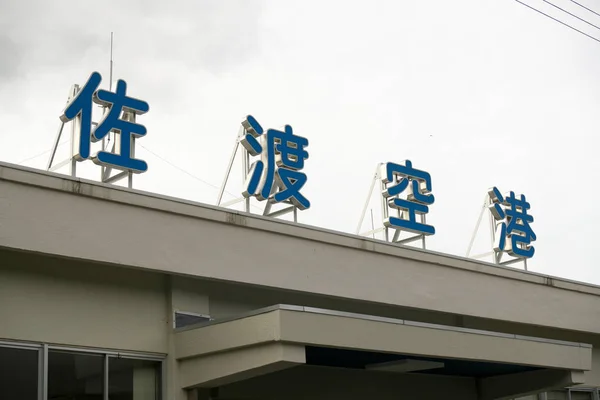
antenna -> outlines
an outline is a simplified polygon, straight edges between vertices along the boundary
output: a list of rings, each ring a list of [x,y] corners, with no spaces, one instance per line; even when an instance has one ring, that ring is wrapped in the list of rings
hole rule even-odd
[[[111,32],[110,47],[110,63],[109,82],[109,91],[112,91],[113,71],[113,32]]]
[[[115,33],[111,32],[110,37],[110,51],[109,74],[109,91],[113,92],[112,91],[113,73],[113,38],[114,34]],[[109,133],[106,138],[102,138],[102,149],[105,150],[110,146],[110,142],[111,138]],[[108,107],[102,106],[104,116],[108,111]],[[114,149],[114,143],[113,145],[113,151]]]

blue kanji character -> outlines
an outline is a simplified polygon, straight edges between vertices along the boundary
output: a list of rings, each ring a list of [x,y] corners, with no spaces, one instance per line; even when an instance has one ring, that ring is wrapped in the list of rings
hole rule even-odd
[[[536,236],[530,225],[534,220],[533,216],[527,214],[527,210],[530,209],[530,205],[526,200],[525,196],[521,194],[520,198],[515,197],[515,193],[511,191],[505,198],[495,186],[489,192],[492,203],[489,208],[493,216],[496,220],[501,222],[497,227],[497,237],[495,247],[495,251],[508,251],[511,255],[524,258],[531,258],[534,254],[535,248],[530,246],[531,242],[536,240]],[[510,239],[510,246],[507,250],[506,239]]]
[[[291,126],[286,125],[283,131],[268,129],[266,133],[254,117],[248,116],[242,124],[246,132],[241,142],[252,156],[261,155],[261,159],[255,162],[250,171],[250,176],[244,196],[248,197],[254,195],[260,200],[271,199],[272,202],[280,202],[289,201],[295,206],[302,210],[310,208],[310,201],[299,192],[307,180],[306,175],[300,171],[304,166],[304,160],[308,158],[308,153],[304,148],[308,146],[308,139],[294,135]]]
[[[81,115],[81,120],[79,144],[79,152],[77,156],[78,160],[84,160],[90,158],[90,150],[92,137],[91,133],[92,123],[92,117],[93,97],[101,81],[101,74],[94,72],[83,87],[79,91],[75,96],[67,105],[60,118],[65,123]]]
[[[393,163],[387,163],[386,168],[386,179],[383,181],[387,184],[393,182],[397,184],[387,188],[382,195],[387,198],[393,198],[389,206],[408,213],[408,219],[391,216],[384,222],[386,226],[421,234],[428,235],[436,234],[433,226],[418,222],[416,218],[417,214],[422,215],[427,214],[429,210],[428,206],[434,203],[435,198],[431,193],[432,187],[430,174],[424,171],[414,169],[410,160],[406,160],[406,165],[401,165]],[[411,183],[410,191],[405,200],[397,196],[408,188]]]
[[[103,151],[98,152],[93,159],[94,163],[109,165],[113,168],[135,172],[144,172],[148,169],[146,161],[133,158],[131,146],[132,137],[143,137],[147,132],[144,126],[121,117],[122,112],[139,115],[146,113],[149,109],[148,103],[137,99],[126,96],[127,85],[125,81],[118,80],[115,93],[104,90],[97,90],[101,80],[101,75],[94,71],[88,81],[67,106],[60,118],[64,122],[74,119],[77,115],[81,115],[81,123],[78,160],[89,159],[91,143],[101,140],[112,131],[119,133],[120,141],[120,149],[119,154]],[[107,113],[92,132],[92,103],[96,103],[109,108]]]
[[[255,118],[251,116],[248,116],[242,123],[245,131],[245,135],[240,142],[252,156],[256,156],[262,153],[263,149],[261,144],[259,142],[260,137],[264,132],[262,127]],[[246,191],[242,194],[246,197],[256,195],[259,200],[266,200],[260,196],[261,191],[257,189],[264,184],[264,179],[260,179],[263,177],[264,163],[262,160],[257,160],[252,166],[249,174],[250,178],[246,187]]]

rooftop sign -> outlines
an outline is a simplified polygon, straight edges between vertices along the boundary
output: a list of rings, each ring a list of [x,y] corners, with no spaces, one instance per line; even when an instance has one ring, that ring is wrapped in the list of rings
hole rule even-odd
[[[129,187],[132,187],[132,174],[147,172],[148,166],[145,161],[135,158],[135,140],[146,135],[147,129],[136,121],[137,117],[149,111],[148,102],[127,96],[127,83],[118,79],[115,91],[99,89],[102,78],[98,72],[93,72],[83,87],[73,86],[66,106],[60,117],[61,124],[47,170],[55,170],[65,165],[70,165],[71,175],[76,176],[76,163],[89,159],[102,167],[102,182],[112,183],[129,176]],[[310,209],[311,204],[301,191],[307,182],[307,175],[302,171],[309,156],[307,139],[294,133],[291,125],[285,125],[282,130],[266,129],[252,116],[248,115],[241,124],[226,175],[218,195],[217,205],[226,207],[243,201],[245,211],[250,212],[251,198],[264,202],[263,216],[276,217],[292,212],[297,222],[297,211]],[[436,233],[435,227],[425,221],[435,197],[432,192],[432,178],[428,172],[415,168],[410,160],[399,163],[390,162],[378,164],[356,233],[367,236],[383,232],[385,240],[396,243],[407,243],[420,240],[425,249],[425,238]],[[490,216],[492,251],[495,263],[506,264],[531,258],[536,250],[531,244],[537,238],[531,227],[534,218],[528,213],[530,206],[524,195],[516,196],[513,191],[503,195],[495,186],[488,191],[474,234],[476,234],[484,212]],[[241,150],[242,156],[243,190],[235,200],[223,202],[223,197],[235,158]],[[360,232],[368,205],[377,183],[381,206],[381,226],[366,232]],[[66,123],[71,123],[71,154],[67,160],[54,165],[56,149]],[[102,109],[102,116],[99,122],[93,122],[93,107],[95,103]],[[98,152],[92,152],[92,143],[102,142]],[[111,133],[114,138],[111,149],[107,143]],[[467,254],[469,257],[473,242],[472,238]],[[113,169],[121,171],[115,175],[110,175]],[[506,253],[510,260],[501,260]]]
[[[243,196],[247,198],[254,195],[260,201],[267,200],[273,203],[280,203],[288,201],[299,209],[304,210],[310,207],[310,201],[301,194],[300,190],[307,181],[306,175],[300,171],[304,168],[304,162],[308,157],[308,153],[305,149],[308,145],[308,139],[294,135],[290,125],[285,125],[283,131],[269,129],[265,132],[255,118],[249,115],[242,123],[245,133],[240,142],[252,158],[257,156],[261,157],[254,162],[250,168]]]
[[[102,181],[106,183],[113,183],[129,175],[129,187],[132,187],[132,174],[146,172],[148,167],[146,162],[135,158],[135,139],[145,136],[147,131],[144,126],[136,122],[137,116],[149,112],[149,106],[147,102],[127,96],[127,85],[125,81],[118,80],[115,92],[99,89],[102,78],[98,72],[93,72],[84,86],[73,85],[67,104],[60,117],[61,123],[48,166],[48,170],[54,170],[70,163],[71,176],[76,176],[76,163],[89,159],[102,167]],[[64,125],[68,122],[72,123],[70,155],[68,159],[55,165],[54,160],[57,148],[63,132]],[[93,104],[99,105],[102,110],[102,119],[98,122],[93,121]],[[101,141],[102,145],[99,151],[92,153],[92,144]],[[107,145],[111,132],[114,138],[112,148]],[[111,176],[112,169],[121,170],[119,174]]]

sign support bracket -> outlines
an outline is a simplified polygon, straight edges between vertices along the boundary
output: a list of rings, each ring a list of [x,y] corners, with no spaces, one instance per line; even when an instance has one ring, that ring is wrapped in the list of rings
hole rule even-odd
[[[486,194],[484,198],[480,212],[476,223],[465,255],[467,258],[480,259],[492,256],[494,264],[506,266],[521,262],[523,262],[524,270],[528,271],[527,259],[518,257],[503,261],[502,260],[502,256],[505,252],[504,251],[495,249],[496,237],[496,221],[489,209],[493,204],[492,200],[489,194]],[[483,222],[483,217],[486,212],[488,213],[489,229],[490,251],[473,255],[472,256],[472,251],[474,243],[480,228]]]
[[[228,201],[223,201],[224,194],[227,192],[227,187],[230,182],[233,168],[238,156],[241,156],[241,181],[244,187],[252,168],[250,154],[246,148],[240,145],[241,140],[245,137],[246,131],[242,125],[238,132],[229,161],[224,178],[220,187],[217,198],[216,206],[228,208],[239,203],[243,203],[243,212],[250,213],[252,207],[256,207],[251,202],[251,197],[240,196]],[[273,203],[267,198],[264,208],[261,212],[262,216],[276,218],[293,213],[293,222],[298,222],[298,216],[297,207],[288,201],[279,203],[283,205],[287,204],[287,207],[273,211]]]
[[[81,116],[77,115],[72,121],[66,123],[61,120],[48,162],[46,170],[53,172],[69,164],[69,174],[73,177],[77,177],[77,172],[78,154],[77,145],[78,141],[77,134],[81,127]],[[129,171],[122,171],[111,176],[112,167],[101,166],[101,182],[110,184],[115,183],[126,177],[128,178],[128,187],[133,188],[133,172]],[[59,162],[55,162],[57,150],[65,128],[66,124],[70,124],[70,136],[68,140],[69,146],[69,154],[67,158]],[[79,85],[75,84],[70,88],[67,104],[78,94],[81,89]],[[124,112],[123,119],[134,122],[136,118],[135,113]],[[116,141],[120,133],[113,130],[113,137],[112,152],[114,153],[116,149]],[[132,159],[135,155],[135,138],[131,138],[131,144],[130,149]],[[106,138],[102,138],[102,150],[107,150]],[[109,109],[103,106],[103,114],[107,113]],[[92,127],[96,127],[98,123],[92,121]]]
[[[388,205],[388,200],[381,194],[387,189],[386,184],[383,180],[384,175],[382,171],[385,167],[385,163],[379,163],[376,167],[367,195],[359,220],[355,233],[360,236],[373,236],[378,233],[383,233],[384,239],[387,242],[399,244],[406,244],[415,242],[420,240],[420,247],[426,250],[426,235],[422,234],[417,234],[407,237],[401,238],[403,229],[396,229],[385,225],[375,228],[374,225],[370,231],[360,232],[377,183],[379,183],[379,191],[382,220],[386,220],[390,215],[390,211]],[[426,224],[426,215],[421,213],[420,217],[421,223]],[[402,217],[402,210],[397,210],[397,217]],[[393,236],[390,239],[393,232]]]

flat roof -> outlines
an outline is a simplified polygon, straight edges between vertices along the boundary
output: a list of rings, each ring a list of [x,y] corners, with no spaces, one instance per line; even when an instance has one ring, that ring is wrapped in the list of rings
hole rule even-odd
[[[600,285],[593,284],[530,271],[526,271],[460,256],[407,246],[333,230],[259,215],[145,191],[107,184],[100,182],[13,164],[0,161],[0,180],[65,192],[97,199],[191,216],[188,206],[193,206],[196,211],[193,216],[213,221],[240,225],[246,228],[257,229],[315,241],[416,260],[492,275],[596,295],[600,295]]]

